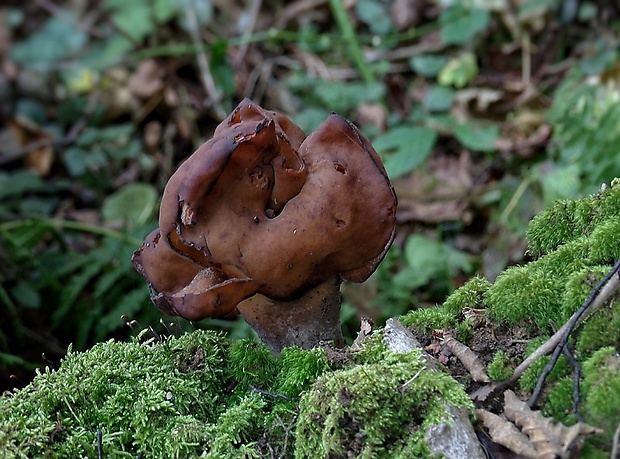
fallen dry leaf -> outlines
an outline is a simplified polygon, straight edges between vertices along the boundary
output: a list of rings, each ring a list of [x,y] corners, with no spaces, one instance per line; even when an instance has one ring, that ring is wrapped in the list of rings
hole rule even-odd
[[[545,417],[538,411],[534,411],[524,402],[519,399],[513,391],[508,390],[504,392],[505,405],[504,410],[504,416],[515,424],[527,436],[538,453],[537,457],[542,459],[563,458],[568,458],[574,450],[580,447],[580,440],[591,435],[602,433],[601,430],[583,423],[578,423],[570,427],[555,422],[550,418]]]
[[[444,155],[430,158],[424,170],[417,170],[406,176],[394,181],[394,186],[399,199],[399,206],[397,218],[399,222],[414,221],[429,223],[436,223],[446,221],[468,221],[472,218],[468,211],[469,201],[467,197],[473,185],[474,169],[469,152],[463,151],[457,156]]]
[[[18,146],[22,148],[32,147],[24,157],[24,163],[27,168],[40,177],[44,177],[48,175],[55,158],[51,135],[42,129],[33,122],[21,117],[17,117],[10,119],[8,124]]]

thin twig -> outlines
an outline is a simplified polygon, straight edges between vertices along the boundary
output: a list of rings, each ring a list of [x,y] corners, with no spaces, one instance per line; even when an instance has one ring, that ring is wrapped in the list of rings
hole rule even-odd
[[[617,459],[620,452],[620,422],[619,422],[614,434],[612,445],[611,453],[610,455],[610,459]]]
[[[293,401],[293,399],[283,395],[269,392],[256,387],[252,385],[249,385],[250,389],[252,393],[257,393],[261,395],[266,396],[273,398],[278,398],[283,399],[289,401]]]
[[[209,61],[200,36],[200,30],[197,18],[197,14],[195,0],[189,2],[189,6],[186,10],[186,17],[189,31],[194,47],[195,45],[197,62],[200,72],[201,82],[206,93],[207,99],[207,106],[212,107],[218,119],[222,120],[227,116],[220,104],[222,96],[216,85],[211,73],[209,66]]]
[[[244,29],[241,37],[242,43],[234,59],[233,68],[237,68],[241,63],[245,57],[249,44],[249,39],[254,31],[260,9],[262,4],[262,0],[252,0],[249,10],[245,29]]]
[[[96,434],[97,442],[97,458],[99,459],[103,459],[102,437],[102,433],[101,429],[98,429]]]
[[[573,368],[574,375],[573,376],[574,381],[573,384],[573,412],[576,418],[580,422],[585,422],[583,416],[579,413],[580,393],[581,366],[574,356],[568,344],[564,348],[564,354]]]

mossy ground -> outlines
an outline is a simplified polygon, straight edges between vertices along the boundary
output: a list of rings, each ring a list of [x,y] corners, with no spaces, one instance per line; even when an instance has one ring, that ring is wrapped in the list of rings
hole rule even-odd
[[[25,389],[0,396],[0,451],[3,457],[97,457],[99,439],[103,458],[176,457],[237,458],[270,457],[329,458],[425,458],[430,454],[423,438],[424,427],[445,417],[442,400],[457,406],[471,406],[466,392],[476,385],[453,356],[442,357],[452,375],[426,371],[419,350],[396,356],[387,350],[378,332],[370,337],[361,351],[306,350],[287,348],[276,358],[261,344],[246,340],[231,343],[220,334],[198,331],[175,338],[100,343],[85,353],[70,352],[57,370],[45,369]],[[424,344],[433,344],[433,329],[448,330],[468,344],[489,365],[493,378],[501,379],[578,308],[599,279],[603,277],[620,254],[620,184],[614,183],[610,189],[582,200],[562,202],[533,219],[527,234],[532,262],[506,270],[493,285],[482,277],[474,277],[438,307],[414,311],[402,318]],[[605,435],[591,440],[585,451],[595,458],[609,447],[611,434],[620,419],[619,309],[616,301],[600,310],[578,328],[570,343],[583,366],[580,411],[589,423],[605,429]],[[572,369],[562,360],[549,378],[542,409],[562,422],[572,423]],[[543,358],[520,378],[520,391],[530,392],[547,358]]]
[[[138,457],[171,458],[199,457],[214,458],[293,457],[297,458],[344,457],[352,450],[359,457],[426,457],[430,453],[423,439],[424,426],[440,421],[445,414],[442,399],[460,407],[472,405],[462,387],[447,374],[413,378],[425,365],[418,351],[396,356],[379,343],[339,359],[343,366],[330,363],[323,349],[306,350],[287,348],[276,358],[261,344],[245,340],[231,343],[220,334],[197,331],[181,336],[143,342],[121,343],[112,341],[99,344],[84,353],[69,353],[59,369],[42,371],[26,389],[3,395],[0,400],[0,449],[3,458],[48,457],[62,458],[99,457],[98,436],[104,458]],[[421,454],[401,456],[404,447]]]
[[[414,326],[423,345],[432,345],[436,340],[431,332],[436,329],[451,330],[472,348],[489,368],[489,373],[492,379],[505,379],[512,369],[539,346],[578,309],[598,282],[608,273],[620,255],[620,182],[616,179],[609,188],[594,195],[575,201],[560,201],[534,218],[527,229],[528,252],[532,259],[528,264],[507,268],[493,284],[481,277],[475,277],[451,295],[442,305],[424,310],[413,311],[402,318],[405,325]],[[614,299],[590,317],[572,333],[569,344],[582,367],[581,402],[578,409],[586,421],[605,430],[604,439],[595,437],[586,451],[594,458],[610,447],[612,434],[620,419],[620,373],[617,362],[603,370],[600,353],[617,353],[620,349],[620,293],[616,292]],[[577,421],[572,409],[573,397],[573,370],[563,355],[548,378],[541,405],[544,414],[551,415],[558,421],[570,424]],[[531,393],[549,357],[537,360],[519,379],[519,389],[526,398]],[[472,392],[477,386],[461,363],[453,356],[443,356],[443,360],[452,374]],[[613,393],[603,387],[619,388]],[[605,389],[608,397],[599,396]]]

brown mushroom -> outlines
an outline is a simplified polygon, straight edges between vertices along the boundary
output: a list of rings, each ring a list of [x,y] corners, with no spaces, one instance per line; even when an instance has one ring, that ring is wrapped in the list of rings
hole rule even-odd
[[[261,338],[276,352],[288,344],[311,348],[323,340],[343,344],[339,321],[340,298],[339,287],[342,280],[361,282],[367,279],[381,261],[393,240],[395,228],[396,198],[380,160],[368,141],[352,123],[333,113],[310,137],[283,115],[266,110],[246,99],[216,129],[213,138],[201,146],[170,178],[162,198],[158,227],[133,256],[134,267],[150,282],[154,304],[163,312],[193,320],[241,313]]]

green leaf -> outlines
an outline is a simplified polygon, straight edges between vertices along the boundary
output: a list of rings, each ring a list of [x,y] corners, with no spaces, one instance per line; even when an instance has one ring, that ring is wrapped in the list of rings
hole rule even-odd
[[[63,152],[62,158],[66,168],[70,175],[77,178],[89,170],[95,169],[107,163],[108,160],[104,154],[100,151],[95,151],[91,152],[78,147],[71,147]]]
[[[65,287],[62,291],[60,296],[59,305],[52,315],[52,319],[53,327],[58,326],[71,310],[80,294],[94,277],[103,269],[105,262],[98,260],[93,260],[93,263],[86,265],[84,269],[79,273],[71,278],[70,282]]]
[[[385,85],[380,82],[371,83],[351,82],[333,82],[318,84],[314,90],[315,95],[322,104],[327,110],[342,113],[352,109],[362,103],[373,102],[377,102],[384,98],[385,94]]]
[[[305,133],[312,132],[318,128],[325,120],[327,116],[326,111],[322,109],[312,107],[308,107],[293,116],[293,120]]]
[[[556,199],[575,199],[580,193],[580,166],[576,164],[562,167],[557,167],[548,163],[544,163],[536,169],[543,189],[544,206],[551,206]]]
[[[153,3],[153,13],[155,20],[159,23],[164,23],[172,19],[177,11],[176,2],[172,0],[155,0]]]
[[[12,59],[21,64],[32,66],[46,66],[67,58],[81,50],[87,42],[87,34],[78,27],[78,20],[73,13],[63,12],[49,18],[38,31],[33,34],[25,41],[14,44],[10,52]]]
[[[132,183],[119,190],[106,198],[102,207],[102,217],[105,222],[121,221],[132,228],[143,224],[153,216],[158,202],[158,196],[157,192],[153,186],[145,183]]]
[[[404,253],[407,264],[407,268],[414,272],[418,282],[422,285],[427,283],[431,280],[445,280],[449,281],[448,277],[453,276],[461,272],[469,273],[472,269],[471,256],[466,253],[448,246],[444,242],[435,240],[419,235],[412,235],[406,240]]]
[[[490,152],[496,150],[495,143],[499,135],[499,130],[497,126],[483,127],[473,123],[466,123],[455,127],[454,134],[461,144],[472,150],[479,151]]]
[[[376,0],[358,0],[355,5],[355,11],[358,18],[368,26],[372,33],[384,35],[390,32],[394,29],[390,16],[382,3]]]
[[[447,57],[442,55],[428,54],[413,56],[409,62],[411,68],[417,73],[426,77],[434,77],[438,75],[441,70],[448,61]]]
[[[389,176],[393,179],[406,174],[422,164],[430,154],[435,143],[437,135],[435,131],[424,127],[408,127],[403,126],[392,129],[376,139],[373,143],[374,147],[381,155],[385,159],[384,163]]]
[[[459,5],[455,5],[444,10],[440,17],[440,23],[442,26],[440,33],[442,41],[447,44],[464,44],[470,42],[476,34],[488,28],[490,17],[488,10],[479,8],[469,8]]]
[[[16,284],[11,291],[12,297],[16,299],[22,306],[33,309],[37,309],[41,306],[41,301],[40,292],[34,288],[27,280],[19,280]]]
[[[227,54],[228,42],[223,39],[219,39],[213,44],[212,49],[210,63],[210,68],[214,79],[218,87],[221,88],[226,97],[232,97],[235,93],[235,82],[234,73],[228,61]]]
[[[455,91],[451,88],[437,85],[432,85],[426,93],[423,103],[425,109],[430,112],[442,112],[449,111],[453,103],[455,95]]]
[[[45,190],[45,185],[43,181],[33,173],[27,170],[23,170],[12,173],[6,173],[0,172],[0,199],[4,199],[13,196],[21,196],[29,192],[36,192]]]
[[[438,79],[439,84],[446,86],[453,86],[459,88],[461,88],[465,86],[477,76],[478,72],[478,67],[475,55],[471,53],[465,53],[457,58],[451,59],[443,68],[439,74]]]
[[[140,42],[154,31],[154,22],[151,13],[151,6],[134,0],[135,1],[125,1],[118,5],[116,10],[112,14],[112,19],[116,27],[135,40],[135,41]]]

